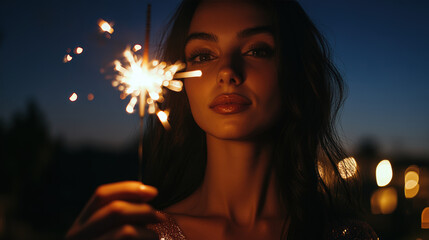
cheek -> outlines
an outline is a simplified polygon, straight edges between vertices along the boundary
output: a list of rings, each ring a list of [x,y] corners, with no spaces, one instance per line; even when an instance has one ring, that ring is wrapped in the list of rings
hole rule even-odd
[[[274,65],[270,65],[265,68],[261,69],[254,74],[255,77],[252,82],[251,87],[257,98],[258,104],[258,112],[264,112],[263,116],[260,118],[264,118],[268,125],[271,122],[276,120],[280,114],[281,108],[281,91],[277,73],[277,69]],[[248,83],[250,84],[250,80]]]
[[[252,80],[247,82],[258,97],[258,101],[263,104],[274,103],[280,101],[280,87],[278,78],[277,73],[277,68],[272,65],[268,65],[264,68],[260,68],[253,71],[253,74],[250,74],[250,76],[254,76]]]
[[[216,85],[214,76],[215,76],[213,71],[209,71],[201,68],[203,75],[202,77],[194,78],[188,78],[184,80],[184,87],[189,100],[190,105],[194,115],[194,108],[197,114],[197,108],[201,109],[203,107],[208,107],[209,103],[209,99],[210,93]]]
[[[196,78],[193,79],[186,79],[184,83],[185,89],[189,102],[194,119],[196,120],[198,119],[201,112],[204,111],[205,107],[208,105],[206,96],[208,95],[208,89],[203,82],[204,80],[200,78],[196,79]]]

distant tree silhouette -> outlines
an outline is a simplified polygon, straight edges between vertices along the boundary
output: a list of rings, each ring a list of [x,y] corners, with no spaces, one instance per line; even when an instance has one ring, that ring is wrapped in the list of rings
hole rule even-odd
[[[6,208],[6,232],[0,233],[0,240],[7,239],[26,239],[59,239],[63,237],[66,231],[98,185],[110,182],[136,179],[137,173],[137,149],[133,146],[122,151],[114,151],[110,149],[102,149],[86,146],[76,149],[69,149],[62,138],[52,138],[48,124],[42,111],[34,100],[30,100],[24,111],[15,113],[9,123],[0,119],[0,204],[6,201],[10,203]],[[26,229],[29,231],[19,231],[15,229]]]
[[[28,189],[29,184],[38,184],[52,156],[52,146],[46,122],[41,111],[35,102],[32,99],[28,104],[25,113],[16,113],[13,118],[10,128],[5,131],[5,162],[7,171],[7,175],[9,179],[7,189],[18,194],[24,188]]]

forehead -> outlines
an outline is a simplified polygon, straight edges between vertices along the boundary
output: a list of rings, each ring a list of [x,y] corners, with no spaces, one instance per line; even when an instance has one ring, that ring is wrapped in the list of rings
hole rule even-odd
[[[192,32],[217,32],[219,31],[224,32],[240,30],[251,27],[269,25],[271,25],[267,12],[262,8],[251,1],[239,0],[206,0],[199,5],[192,19],[189,31]]]

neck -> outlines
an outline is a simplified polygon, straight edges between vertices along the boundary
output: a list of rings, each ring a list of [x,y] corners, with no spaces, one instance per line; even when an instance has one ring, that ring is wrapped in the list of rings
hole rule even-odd
[[[279,207],[278,198],[275,188],[275,182],[270,163],[272,156],[273,149],[270,141],[263,141],[259,142],[251,141],[237,141],[223,140],[207,135],[207,166],[204,181],[197,193],[202,209],[209,215],[217,216],[226,218],[230,221],[239,225],[252,225],[256,223],[258,219],[275,218],[279,217]]]

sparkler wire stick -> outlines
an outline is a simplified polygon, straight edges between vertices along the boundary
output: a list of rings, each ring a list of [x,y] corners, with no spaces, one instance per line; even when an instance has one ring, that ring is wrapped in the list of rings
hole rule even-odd
[[[130,100],[126,108],[127,113],[133,113],[135,105],[138,104],[140,121],[140,131],[138,153],[139,163],[138,180],[142,182],[143,166],[143,146],[144,124],[144,117],[147,103],[147,110],[149,114],[156,114],[164,127],[167,131],[170,127],[168,121],[169,109],[161,110],[158,104],[164,102],[163,92],[164,88],[177,92],[181,91],[183,87],[182,79],[186,78],[201,77],[203,73],[199,70],[188,71],[176,73],[185,69],[186,65],[179,61],[170,65],[165,62],[154,60],[149,63],[149,47],[150,25],[150,15],[151,5],[148,3],[145,41],[144,45],[143,54],[140,58],[128,49],[124,51],[124,62],[117,60],[114,61],[114,69],[117,73],[111,85],[118,88],[122,92],[121,97],[123,99],[130,95]]]
[[[140,127],[140,134],[138,152],[139,161],[138,168],[139,166],[138,173],[138,181],[142,182],[143,172],[143,145],[144,125],[144,121],[145,101],[145,97],[146,93],[145,92],[141,92],[139,96],[139,105]],[[147,10],[146,27],[145,40],[143,52],[142,67],[145,68],[148,64],[149,54],[149,50],[150,28],[150,23],[151,5],[149,4],[148,3]]]

